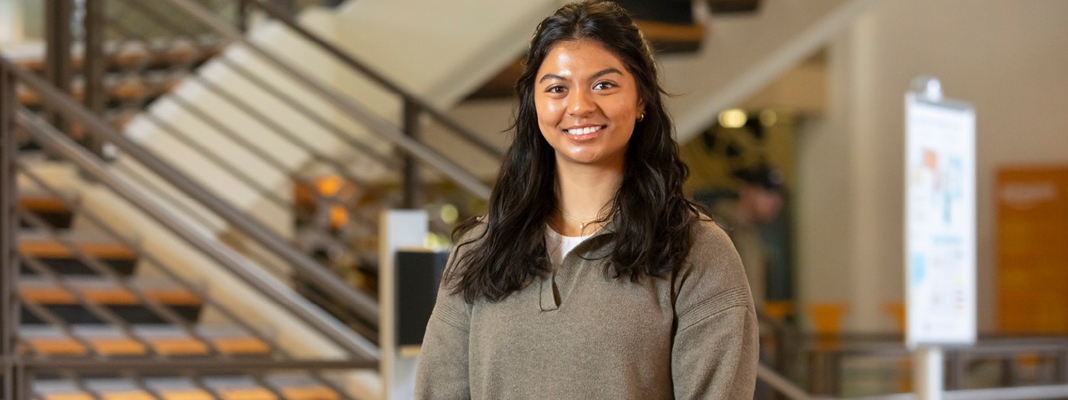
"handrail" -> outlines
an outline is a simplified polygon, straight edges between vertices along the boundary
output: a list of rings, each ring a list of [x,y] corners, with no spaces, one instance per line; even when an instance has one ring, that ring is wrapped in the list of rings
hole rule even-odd
[[[1059,385],[1052,385],[1017,387],[961,390],[950,390],[944,392],[944,399],[949,400],[1015,400],[1038,399],[1060,399],[1068,395],[1068,383]],[[790,400],[846,400],[841,398],[826,396],[812,396],[766,365],[760,364],[757,368],[757,374],[758,380],[766,384]],[[849,400],[914,400],[919,399],[914,393],[899,393],[895,394],[849,398]]]
[[[1035,386],[968,390],[947,391],[945,397],[948,400],[1012,400],[1035,399],[1060,399],[1068,396],[1068,384],[1057,385]]]
[[[363,74],[386,89],[399,95],[405,102],[409,102],[426,112],[446,127],[494,157],[499,158],[503,157],[503,151],[462,125],[458,122],[419,97],[414,95],[363,63],[357,60],[354,56],[321,38],[297,23],[290,14],[283,11],[277,4],[261,0],[247,0],[255,4],[266,12],[272,17],[280,21],[288,27],[315,44],[347,65]]]
[[[1068,337],[997,337],[988,336],[979,340],[975,345],[947,348],[947,361],[953,366],[946,371],[948,380],[946,385],[952,385],[953,377],[961,377],[962,367],[975,360],[998,360],[1011,359],[1021,354],[1046,354],[1055,360],[1060,371],[1068,366]],[[903,360],[908,359],[910,353],[901,339],[886,339],[887,335],[878,334],[858,335],[844,335],[847,341],[827,347],[820,345],[824,340],[801,345],[798,349],[802,351],[813,351],[812,355],[824,355],[830,362],[831,370],[822,372],[827,378],[840,379],[839,369],[844,357],[871,357],[890,358]],[[977,398],[1001,400],[1039,398],[1063,398],[1068,396],[1068,385],[1064,385],[1066,375],[1062,371],[1060,377],[1052,382],[1057,384],[1044,386],[1012,387],[1010,382],[1002,382],[1006,387],[995,389],[953,389],[945,391],[945,399],[972,399]],[[864,399],[880,400],[915,399],[913,395],[906,393],[889,395],[864,397]],[[809,374],[821,374],[821,371],[809,371]],[[814,336],[809,336],[807,340],[812,340]]]
[[[401,132],[393,123],[377,115],[362,105],[330,88],[315,81],[290,64],[253,43],[225,21],[206,10],[198,4],[190,0],[167,0],[171,4],[181,9],[200,22],[232,42],[241,43],[253,53],[272,64],[332,103],[345,111],[347,115],[360,121],[368,127],[371,132],[389,141],[423,162],[434,167],[449,179],[483,199],[489,199],[490,189],[476,177],[459,165],[445,157],[435,150]]]
[[[14,104],[16,97],[15,79],[7,72],[11,68],[10,64],[0,63],[0,309],[4,319],[0,324],[0,376],[2,383],[0,398],[13,398],[22,394],[23,385],[20,379],[14,378],[18,368],[17,362],[20,356],[16,346],[17,333],[12,323],[17,321],[18,311],[12,317],[7,310],[18,310],[17,284],[18,280],[19,261],[16,246],[18,236],[16,208],[18,192],[16,171],[14,163],[18,153],[14,132],[7,132],[14,128]]]
[[[124,182],[91,156],[38,117],[24,110],[18,110],[17,119],[39,143],[64,156],[92,175],[97,181],[109,187],[165,226],[184,240],[216,261],[233,273],[269,296],[280,305],[319,330],[340,346],[362,357],[376,360],[380,357],[378,349],[364,338],[356,334],[320,309],[294,293],[283,284],[250,263],[243,257],[222,245],[204,238],[198,230],[183,219],[151,202],[146,195]],[[130,143],[68,99],[61,97],[50,87],[35,77],[10,65],[7,60],[0,59],[0,65],[7,67],[9,72],[38,92],[47,103],[56,107],[59,111],[84,123],[90,132],[103,136],[140,161],[146,154],[137,154],[145,151]],[[293,257],[297,268],[308,268],[301,263],[315,263],[304,255],[289,248],[270,248],[279,251],[278,255]],[[164,167],[154,171],[175,185],[191,183],[182,181],[185,177]],[[151,168],[156,167],[162,162],[149,156],[143,164]],[[262,227],[258,233],[270,239],[270,234]],[[341,285],[351,295],[361,295],[350,288]],[[245,222],[236,217],[236,212],[225,218]],[[208,204],[216,213],[223,214],[214,204]],[[189,191],[191,196],[204,189]],[[225,210],[229,206],[223,203],[221,209]],[[316,269],[312,272],[326,273]],[[209,198],[197,200],[214,200]]]
[[[345,303],[365,319],[374,325],[378,323],[378,306],[374,299],[342,283],[307,255],[295,249],[284,239],[259,222],[220,198],[156,156],[100,121],[86,109],[67,97],[40,78],[17,67],[0,56],[0,64],[4,65],[13,76],[40,95],[43,102],[55,108],[69,118],[82,122],[90,134],[101,136],[153,172],[229,223],[237,230],[258,242],[266,249],[272,252],[321,288]]]
[[[771,368],[762,364],[758,364],[757,369],[757,378],[788,398],[790,400],[808,400],[831,399],[827,397],[818,397],[812,396],[786,378],[776,372]]]

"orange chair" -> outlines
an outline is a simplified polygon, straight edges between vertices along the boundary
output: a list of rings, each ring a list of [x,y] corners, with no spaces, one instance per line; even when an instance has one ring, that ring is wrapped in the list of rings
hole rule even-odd
[[[885,302],[882,308],[885,313],[893,318],[896,324],[897,333],[904,333],[906,325],[906,312],[904,304],[901,302]]]
[[[841,324],[842,318],[848,310],[848,305],[836,302],[837,303],[811,303],[806,306],[811,315],[814,326],[815,333],[820,335],[833,334],[837,334],[841,332]]]

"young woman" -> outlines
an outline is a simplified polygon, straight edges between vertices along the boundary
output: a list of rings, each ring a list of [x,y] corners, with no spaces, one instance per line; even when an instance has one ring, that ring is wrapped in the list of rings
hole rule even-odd
[[[467,221],[456,229],[459,244],[453,254],[426,333],[417,378],[416,397],[426,399],[600,398],[623,399],[697,398],[740,399],[753,396],[757,356],[757,325],[751,296],[739,258],[726,234],[683,197],[682,185],[689,171],[680,161],[650,49],[628,14],[610,1],[568,4],[540,24],[532,39],[523,74],[517,84],[519,104],[514,127],[515,140],[505,156],[489,204],[489,215]]]

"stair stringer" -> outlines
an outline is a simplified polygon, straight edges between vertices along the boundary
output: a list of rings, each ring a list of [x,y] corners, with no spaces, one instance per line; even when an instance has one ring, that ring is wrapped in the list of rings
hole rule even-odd
[[[796,1],[775,0],[762,2],[760,10],[755,15],[718,17],[714,15],[700,52],[692,55],[674,55],[661,58],[661,75],[665,89],[680,96],[668,99],[668,107],[675,120],[678,141],[683,144],[710,126],[720,111],[736,106],[769,83],[782,73],[820,48],[880,0],[816,0]]]

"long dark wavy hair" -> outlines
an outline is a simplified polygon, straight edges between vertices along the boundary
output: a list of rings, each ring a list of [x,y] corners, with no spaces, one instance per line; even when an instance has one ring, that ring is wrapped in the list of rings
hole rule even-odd
[[[685,198],[682,189],[689,170],[679,158],[678,146],[672,136],[673,124],[664,107],[656,66],[648,44],[626,11],[610,1],[589,1],[566,5],[541,22],[532,38],[525,62],[525,70],[516,85],[519,101],[513,125],[514,140],[504,157],[490,198],[488,216],[466,220],[453,231],[456,242],[482,223],[486,225],[480,235],[458,245],[455,265],[463,265],[446,278],[447,290],[463,296],[470,303],[480,298],[497,301],[522,288],[536,277],[550,271],[551,265],[544,238],[545,228],[557,209],[555,189],[555,152],[540,133],[534,99],[536,74],[548,53],[558,43],[577,40],[596,40],[620,58],[637,83],[639,97],[644,104],[645,116],[636,125],[626,151],[622,181],[605,221],[612,219],[614,229],[610,232],[613,248],[606,267],[616,278],[627,277],[635,281],[644,275],[659,277],[679,268],[688,254],[692,241],[691,229],[700,216],[699,207]]]

